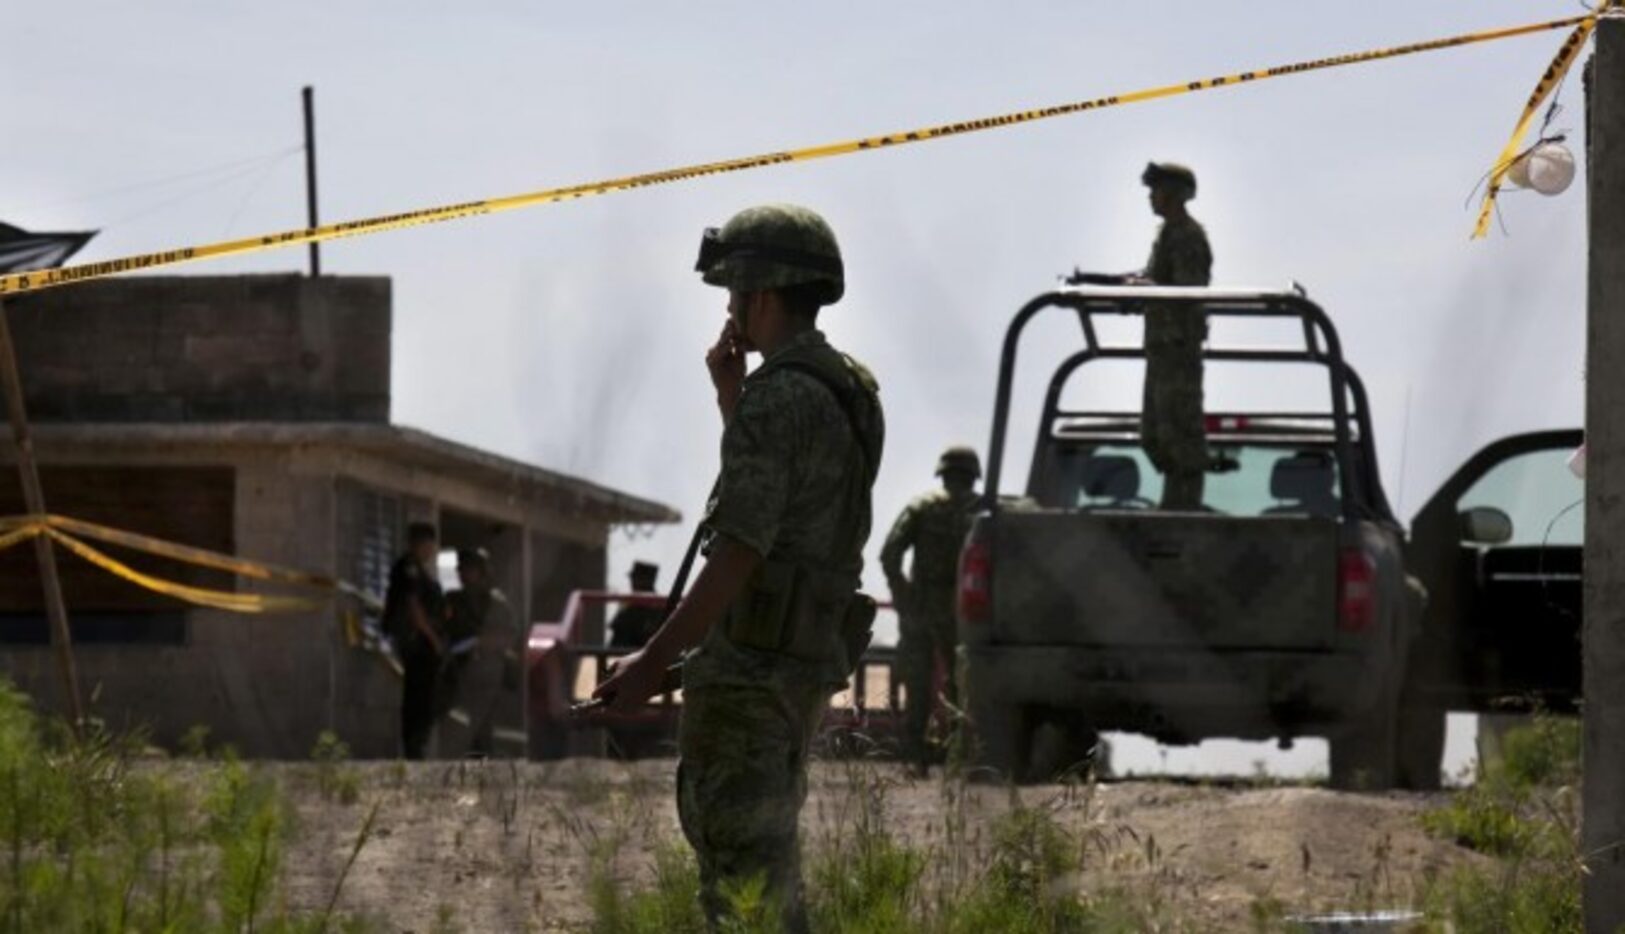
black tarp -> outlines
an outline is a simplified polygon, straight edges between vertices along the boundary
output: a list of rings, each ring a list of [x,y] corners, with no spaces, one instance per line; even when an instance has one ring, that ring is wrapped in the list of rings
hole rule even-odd
[[[49,233],[34,233],[0,222],[0,274],[5,274],[58,267],[86,244],[97,232]]]

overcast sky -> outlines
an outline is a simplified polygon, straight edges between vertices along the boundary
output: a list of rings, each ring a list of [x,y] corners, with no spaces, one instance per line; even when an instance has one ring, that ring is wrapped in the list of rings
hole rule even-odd
[[[1202,189],[1191,210],[1210,231],[1217,285],[1280,285],[1296,279],[1335,317],[1351,360],[1369,382],[1387,488],[1407,518],[1466,455],[1507,432],[1581,423],[1585,254],[1583,180],[1557,200],[1521,193],[1504,200],[1507,233],[1471,243],[1468,195],[1494,158],[1562,34],[1550,33],[1406,59],[1310,74],[876,153],[708,179],[323,246],[325,271],[394,277],[394,420],[698,512],[715,466],[719,425],[701,356],[722,322],[725,297],[691,272],[699,231],[751,203],[792,200],[822,211],[841,237],[849,272],[847,298],[823,317],[832,341],[870,363],[880,379],[892,431],[875,501],[881,524],[931,482],[935,455],[948,443],[987,444],[998,341],[1013,310],[1072,266],[1120,271],[1142,265],[1156,227],[1137,177],[1148,158],[1193,165]],[[343,3],[63,2],[7,9],[7,51],[1,59],[0,219],[32,229],[103,228],[81,261],[303,225],[299,86],[316,85],[323,219],[342,220],[980,116],[1343,52],[1575,14],[1576,3],[1453,2],[1045,3]],[[647,539],[618,535],[611,558],[615,578],[636,555],[674,566],[688,532],[672,528]],[[303,269],[303,248],[185,268],[196,273]],[[1076,337],[1075,327],[1040,330],[1025,361],[1039,378]],[[1270,383],[1239,375],[1209,392],[1267,399]],[[1582,101],[1577,74],[1555,126],[1579,131]],[[1119,379],[1100,405],[1136,406],[1137,387]],[[1012,467],[1024,466],[1032,418],[1016,422]]]

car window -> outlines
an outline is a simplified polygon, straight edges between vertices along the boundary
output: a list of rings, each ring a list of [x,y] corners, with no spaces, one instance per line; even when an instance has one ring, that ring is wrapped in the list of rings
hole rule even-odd
[[[1334,460],[1324,448],[1300,450],[1272,445],[1237,444],[1213,444],[1214,468],[1207,473],[1204,485],[1203,506],[1215,512],[1238,516],[1289,514],[1335,517],[1339,514],[1340,489]],[[1083,508],[1148,508],[1159,502],[1164,480],[1139,444],[1109,443],[1069,450],[1058,462],[1062,477],[1050,488],[1060,492],[1047,504]]]
[[[1520,454],[1498,464],[1471,486],[1457,502],[1457,512],[1483,506],[1501,509],[1512,521],[1512,537],[1508,545],[1579,545],[1583,543],[1583,482],[1568,469],[1567,460],[1572,452],[1566,449],[1549,449]]]

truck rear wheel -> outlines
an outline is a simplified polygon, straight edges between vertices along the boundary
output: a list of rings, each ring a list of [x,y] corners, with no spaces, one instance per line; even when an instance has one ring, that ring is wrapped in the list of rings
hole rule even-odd
[[[1398,732],[1398,786],[1407,790],[1422,791],[1436,791],[1442,787],[1442,763],[1446,729],[1446,712],[1441,709],[1408,707],[1403,709]]]
[[[1413,665],[1408,672],[1406,688],[1402,693],[1399,704],[1397,765],[1399,786],[1408,790],[1431,791],[1440,789],[1442,782],[1442,763],[1446,732],[1446,710],[1439,702],[1427,700],[1420,689],[1418,666]]]
[[[1398,693],[1390,683],[1369,710],[1347,724],[1342,730],[1330,737],[1330,786],[1340,790],[1363,791],[1379,791],[1391,789],[1398,784],[1397,746]]]
[[[1027,716],[1031,731],[1027,777],[1036,782],[1047,782],[1059,779],[1082,777],[1097,769],[1099,764],[1100,735],[1087,720],[1074,711],[1041,707]]]

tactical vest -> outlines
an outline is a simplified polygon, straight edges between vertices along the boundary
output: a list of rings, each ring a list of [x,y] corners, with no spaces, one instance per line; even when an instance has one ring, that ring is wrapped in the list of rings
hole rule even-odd
[[[731,605],[725,618],[724,633],[734,644],[810,662],[833,662],[853,671],[868,643],[875,612],[874,599],[857,592],[858,578],[851,569],[789,560],[770,553],[754,572],[743,594]],[[826,345],[788,348],[765,361],[759,374],[787,368],[811,376],[835,396],[864,461],[862,470],[852,472],[844,494],[843,522],[838,535],[844,546],[837,553],[844,555],[861,549],[863,532],[857,522],[878,471],[884,431],[876,382],[862,365]]]
[[[912,576],[915,586],[952,588],[957,576],[957,566],[960,552],[973,523],[975,506],[980,500],[973,492],[958,501],[945,494],[922,504],[914,520]]]

